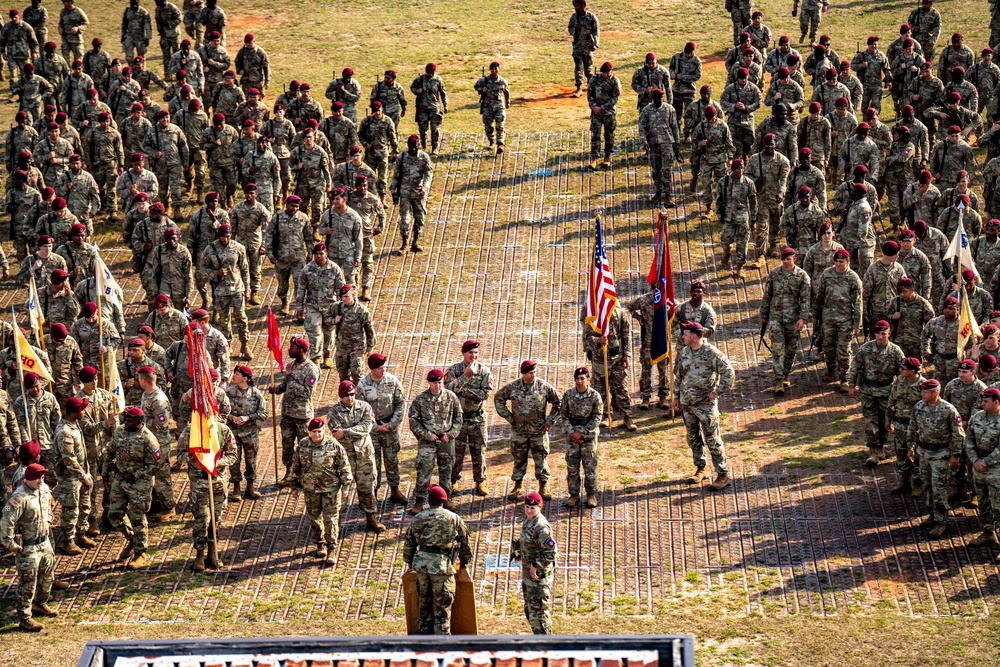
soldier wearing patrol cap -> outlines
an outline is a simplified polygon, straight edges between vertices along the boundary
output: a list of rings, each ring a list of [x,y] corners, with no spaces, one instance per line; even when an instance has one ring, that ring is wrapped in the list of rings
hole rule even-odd
[[[461,349],[463,360],[449,367],[445,374],[445,387],[457,395],[460,401],[463,414],[462,428],[455,441],[454,450],[454,462],[451,475],[453,493],[457,493],[456,486],[460,480],[467,446],[470,454],[476,494],[483,497],[488,495],[485,484],[486,478],[486,463],[485,456],[487,445],[486,420],[483,404],[493,390],[493,377],[489,368],[478,361],[480,341],[470,339],[463,343]]]
[[[590,386],[590,370],[586,367],[579,367],[574,372],[574,386],[563,394],[560,410],[560,415],[564,428],[569,435],[566,447],[567,483],[570,496],[566,501],[567,506],[574,507],[580,503],[580,469],[582,464],[584,473],[585,487],[587,497],[586,505],[592,508],[597,506],[597,468],[599,461],[598,441],[599,437],[599,428],[604,409],[603,401],[599,392]]]
[[[902,350],[889,340],[890,324],[884,320],[879,320],[873,327],[874,340],[864,343],[858,350],[852,362],[848,378],[849,393],[852,398],[861,396],[862,412],[866,425],[866,441],[871,454],[866,461],[867,466],[873,468],[887,458],[884,449],[888,439],[887,422],[886,414],[891,386],[898,372],[904,357]]]
[[[929,516],[921,523],[921,527],[929,529],[929,537],[938,538],[945,536],[947,518],[950,507],[947,497],[952,471],[960,464],[960,454],[965,438],[961,415],[955,407],[940,397],[941,383],[934,378],[921,383],[921,400],[916,403],[907,433],[908,456],[912,462],[915,456],[919,456],[921,478],[929,487],[924,496]]]
[[[920,476],[919,466],[908,458],[907,433],[915,405],[921,398],[920,385],[927,379],[921,375],[921,360],[915,357],[907,357],[901,362],[899,373],[893,381],[887,402],[885,415],[886,430],[892,434],[892,441],[896,459],[896,469],[900,481],[890,490],[893,495],[908,494],[918,498],[921,494],[923,486]]]
[[[382,485],[384,464],[385,476],[390,488],[390,500],[395,503],[405,505],[408,499],[399,491],[400,482],[399,465],[400,437],[399,430],[403,420],[406,403],[402,385],[399,379],[385,368],[387,359],[385,355],[374,352],[368,356],[367,365],[370,371],[357,385],[357,396],[372,407],[375,419],[371,433],[375,455],[375,464],[377,473],[376,490]]]
[[[374,412],[369,404],[356,398],[356,386],[351,380],[342,380],[338,389],[339,402],[335,403],[328,412],[328,424],[334,437],[344,446],[356,485],[359,504],[366,516],[366,530],[377,533],[384,532],[385,526],[377,520],[377,502],[375,496],[375,456],[373,443],[370,434],[374,424]]]
[[[524,601],[524,613],[534,634],[552,634],[551,601],[551,588],[557,551],[550,524],[541,512],[542,498],[537,492],[526,494],[524,506],[525,520],[521,527],[520,536],[514,539],[511,548],[511,562],[521,562],[522,582],[522,590]]]
[[[415,505],[407,511],[413,516],[422,511],[434,466],[436,461],[440,485],[445,493],[451,491],[451,477],[454,464],[454,440],[461,431],[463,420],[461,403],[455,393],[444,387],[445,374],[435,367],[426,376],[428,387],[415,398],[409,407],[409,428],[418,441],[416,464],[416,483],[414,489]],[[445,508],[453,511],[455,506],[452,501],[445,499]]]

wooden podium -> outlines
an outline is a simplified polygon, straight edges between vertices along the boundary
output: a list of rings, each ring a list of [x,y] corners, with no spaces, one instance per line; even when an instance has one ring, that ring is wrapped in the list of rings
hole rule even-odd
[[[451,634],[456,635],[478,635],[478,624],[475,605],[475,591],[472,579],[467,569],[461,569],[455,574],[456,588],[455,596],[451,610]],[[418,634],[419,609],[420,605],[417,590],[417,574],[411,570],[405,573],[402,579],[407,630],[408,634]]]

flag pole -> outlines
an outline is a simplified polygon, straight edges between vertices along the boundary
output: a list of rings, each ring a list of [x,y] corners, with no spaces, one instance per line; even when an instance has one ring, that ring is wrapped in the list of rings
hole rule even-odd
[[[272,439],[274,452],[275,472],[275,484],[278,485],[279,481],[279,464],[277,438],[278,429],[276,411],[276,398],[274,393],[270,393],[272,408]],[[275,384],[274,359],[273,353],[269,353],[270,379],[270,384],[273,388]]]
[[[210,522],[212,533],[212,539],[215,549],[217,558],[218,550],[217,529],[215,517],[214,484],[217,477],[217,469],[216,471],[216,475],[209,475],[209,483],[210,517]],[[205,419],[203,415],[201,419]],[[215,427],[213,423],[212,427]]]
[[[103,345],[103,329],[102,306],[102,298],[99,290],[96,290],[97,296],[97,310],[99,334],[99,348]],[[105,362],[106,364],[105,354],[101,353],[99,349],[100,365],[100,370],[101,388],[107,390]]]
[[[607,352],[607,346],[606,343],[603,347],[604,377],[605,383],[608,425],[610,428],[613,416],[613,412],[611,398],[609,380],[609,370]]]
[[[16,329],[12,333],[14,339],[15,349],[17,360],[18,375],[22,393],[22,403],[25,415],[25,423],[28,433],[28,441],[33,440],[31,432],[31,424],[27,405],[26,392],[23,381],[23,376],[22,357],[19,344],[19,339],[17,330],[18,326],[14,309],[14,305],[11,307],[13,328]]]
[[[667,362],[667,372],[669,376],[669,392],[670,414],[672,420],[675,416],[674,407],[674,377],[673,368],[675,360],[672,358],[672,354],[668,353]],[[667,323],[667,346],[668,352],[672,340],[672,318],[668,318]]]

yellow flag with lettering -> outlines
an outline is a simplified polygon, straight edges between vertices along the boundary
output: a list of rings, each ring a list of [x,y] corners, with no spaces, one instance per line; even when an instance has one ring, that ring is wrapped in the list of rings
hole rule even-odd
[[[15,334],[15,343],[17,347],[17,352],[20,358],[23,371],[36,373],[41,378],[49,382],[53,381],[51,374],[42,361],[37,355],[23,335],[20,328],[15,326],[14,330]]]

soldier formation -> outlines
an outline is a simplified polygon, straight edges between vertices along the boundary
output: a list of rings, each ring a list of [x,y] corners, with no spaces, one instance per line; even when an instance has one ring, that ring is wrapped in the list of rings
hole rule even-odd
[[[516,380],[498,389],[474,338],[461,344],[461,361],[426,374],[427,387],[407,405],[405,389],[379,351],[369,303],[374,286],[374,237],[386,232],[386,202],[396,205],[401,243],[396,253],[418,252],[449,98],[436,64],[428,62],[409,86],[418,134],[399,136],[409,97],[392,69],[371,89],[366,115],[358,121],[363,90],[350,66],[337,72],[325,90],[330,116],[305,81],[292,81],[273,102],[264,102],[273,83],[268,53],[247,33],[234,56],[227,50],[227,15],[215,0],[155,1],[154,13],[130,0],[120,22],[123,59],[111,56],[98,36],[85,52],[86,12],[65,0],[57,22],[62,55],[48,38],[46,9],[34,0],[29,9],[11,11],[0,41],[18,111],[5,140],[8,214],[18,284],[36,283],[46,326],[33,350],[54,379],[47,387],[35,372],[20,374],[10,325],[2,322],[0,438],[10,465],[0,542],[17,555],[20,628],[38,632],[54,580],[55,548],[71,557],[96,546],[92,538],[114,529],[127,538],[119,559],[131,571],[147,566],[148,523],[176,520],[172,474],[187,466],[196,572],[220,567],[214,531],[228,500],[262,498],[257,459],[271,394],[280,395],[281,486],[303,493],[319,563],[336,566],[341,505],[352,483],[369,532],[380,533],[375,494],[385,482],[390,502],[404,507],[399,460],[404,413],[416,441],[416,479],[403,555],[418,580],[422,632],[448,633],[455,568],[471,564],[468,529],[454,510],[468,452],[474,494],[487,497],[486,401],[511,425],[511,501],[524,501],[525,521],[510,553],[521,562],[526,617],[535,633],[552,632],[550,601],[556,545],[540,507],[550,498],[549,432],[556,425],[566,436],[568,506],[598,507],[599,434],[620,413],[625,430],[636,431],[628,388],[633,317],[640,323],[641,410],[651,408],[655,365],[658,408],[682,413],[695,469],[688,481],[719,491],[731,484],[717,401],[736,381],[732,364],[710,341],[718,324],[703,281],[693,281],[675,319],[678,335],[670,362],[652,359],[653,293],[614,307],[605,336],[581,320],[587,361],[563,394],[541,377],[538,362],[523,360]],[[992,516],[1000,510],[1000,314],[992,309],[1000,290],[1000,71],[987,47],[979,60],[957,32],[937,55],[941,17],[930,0],[921,0],[884,53],[875,35],[850,59],[840,59],[827,35],[817,36],[827,1],[798,1],[801,52],[771,30],[750,0],[732,0],[733,46],[726,54],[726,85],[716,99],[691,41],[662,65],[652,51],[632,76],[641,145],[648,155],[654,205],[676,206],[675,162],[691,160],[690,189],[707,219],[713,209],[721,226],[722,262],[737,280],[769,259],[781,260],[766,276],[760,315],[761,337],[770,339],[776,397],[787,393],[801,335],[812,324],[813,350],[827,365],[824,379],[861,402],[872,468],[887,460],[890,439],[901,481],[892,491],[926,498],[929,536],[944,536],[948,510],[961,501],[979,507],[984,531],[973,543],[997,545]],[[592,130],[587,169],[609,167],[616,148],[617,104],[624,91],[610,60],[594,69],[593,53],[600,47],[599,20],[581,0],[569,20],[577,98],[586,94]],[[132,338],[119,304],[96,293],[94,226],[101,215],[120,226],[150,311]],[[274,266],[281,314],[304,327],[288,344],[289,362],[276,383],[264,386],[243,361],[252,361],[247,305],[262,305],[265,264]],[[188,327],[205,341],[220,413],[218,473],[210,477],[188,455],[193,380],[189,371]],[[488,147],[503,155],[511,91],[495,60],[475,83]],[[961,220],[976,266],[957,273],[945,256]],[[958,350],[959,298],[965,298],[984,335]],[[338,402],[317,408],[314,393],[322,373],[337,370]],[[123,382],[126,409],[102,385],[112,364]],[[162,56],[163,77],[145,62],[155,25]],[[530,455],[539,491],[524,492]],[[1000,9],[991,8],[993,43],[1000,41]],[[986,148],[988,161],[981,170],[972,146]],[[53,502],[60,504],[60,527],[51,527]],[[0,246],[2,278],[12,274]],[[985,181],[982,195],[970,187],[977,176]]]

